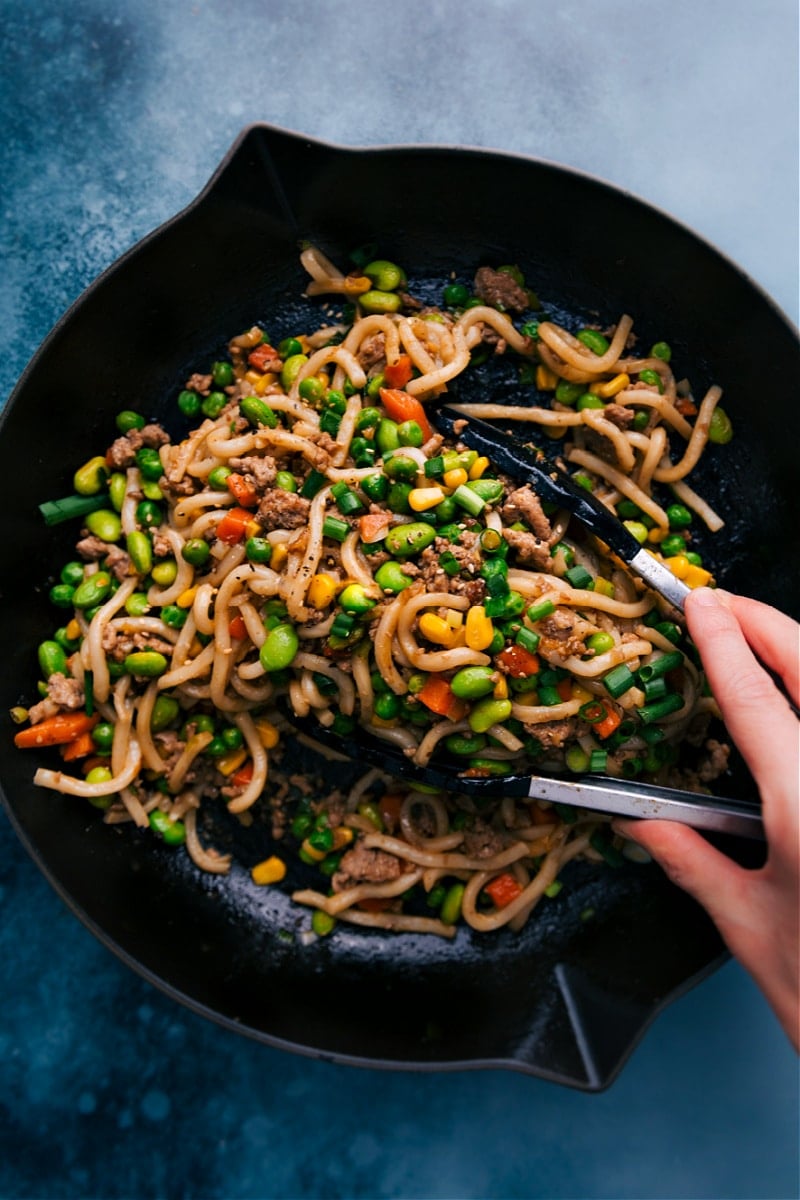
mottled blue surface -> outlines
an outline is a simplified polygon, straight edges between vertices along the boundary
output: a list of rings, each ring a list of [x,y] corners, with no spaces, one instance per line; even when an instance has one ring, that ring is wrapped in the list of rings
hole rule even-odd
[[[4,258],[0,281],[0,399],[7,395],[39,340],[88,283],[120,253],[194,197],[242,126],[263,119],[330,140],[356,144],[423,142],[476,144],[536,154],[599,174],[676,214],[733,257],[797,319],[796,11],[792,0],[670,0],[563,0],[555,6],[532,0],[411,0],[393,7],[276,1],[41,0],[36,6],[3,0],[0,167]],[[798,1191],[797,1064],[760,995],[737,966],[731,964],[662,1015],[608,1094],[587,1097],[511,1073],[381,1074],[322,1064],[255,1045],[189,1014],[118,963],[63,907],[0,818],[0,1195],[7,1197],[157,1196],[604,1197],[795,1197]]]

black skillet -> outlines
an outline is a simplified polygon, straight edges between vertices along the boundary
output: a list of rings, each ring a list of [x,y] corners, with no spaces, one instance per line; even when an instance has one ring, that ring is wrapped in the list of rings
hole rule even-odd
[[[261,319],[276,337],[309,327],[297,241],[311,238],[341,263],[351,248],[369,241],[405,266],[413,281],[471,278],[478,265],[518,261],[556,319],[614,321],[622,310],[632,313],[643,346],[665,337],[698,391],[718,380],[737,432],[734,442],[707,455],[698,484],[728,519],[713,548],[702,544],[725,584],[788,608],[797,554],[795,424],[796,336],[778,310],[742,273],[697,237],[656,210],[600,182],[551,164],[489,152],[425,147],[349,151],[259,125],[245,131],[205,191],[190,207],[126,255],[80,298],[33,359],[4,414],[0,434],[0,486],[6,519],[0,611],[2,782],[8,813],[22,840],[60,895],[105,943],[139,972],[199,1012],[272,1044],[351,1063],[408,1067],[504,1065],[593,1091],[607,1085],[658,1010],[722,961],[722,945],[705,915],[652,868],[630,864],[616,870],[575,865],[560,896],[544,905],[522,933],[479,938],[463,928],[452,942],[339,927],[328,939],[305,945],[308,913],[293,906],[283,890],[252,887],[246,869],[270,848],[268,829],[257,824],[244,838],[224,823],[219,836],[234,845],[240,860],[228,879],[199,875],[183,856],[127,829],[106,827],[86,804],[32,787],[33,758],[12,750],[8,710],[35,689],[35,646],[55,621],[45,593],[53,572],[67,557],[77,531],[43,526],[37,503],[70,492],[72,471],[113,437],[113,414],[123,408],[143,409],[173,427],[176,388],[191,370],[220,356],[230,334]],[[745,795],[753,783],[741,772],[725,782],[728,795]],[[516,393],[518,381],[509,361],[497,387]]]

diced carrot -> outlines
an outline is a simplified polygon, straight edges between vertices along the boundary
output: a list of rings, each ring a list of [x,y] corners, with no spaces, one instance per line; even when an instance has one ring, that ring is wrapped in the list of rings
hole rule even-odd
[[[388,364],[384,369],[383,374],[387,387],[395,389],[403,389],[412,378],[413,370],[412,363],[409,355],[403,354],[392,364]]]
[[[514,876],[509,872],[505,872],[497,876],[486,885],[484,889],[494,903],[497,908],[504,908],[522,893],[522,887]]]
[[[419,400],[402,390],[390,388],[380,388],[380,400],[389,417],[400,423],[413,420],[417,422],[422,430],[424,440],[427,441],[433,434],[433,430],[425,414],[423,406]]]
[[[556,685],[556,690],[562,701],[567,702],[572,699],[572,694],[573,684],[571,678],[565,678]]]
[[[248,356],[248,363],[254,369],[261,372],[265,372],[269,370],[280,370],[282,366],[282,362],[276,350],[270,344],[264,343],[252,349]]]
[[[369,513],[359,518],[358,522],[361,540],[368,544],[381,540],[391,523],[391,513]]]
[[[592,731],[596,733],[600,738],[605,739],[609,737],[618,727],[621,723],[622,719],[620,712],[606,704],[606,714],[600,721],[596,722],[592,725]]]
[[[244,540],[247,535],[248,529],[254,521],[252,513],[243,508],[235,507],[228,510],[217,527],[216,532],[219,539],[229,544],[235,544]]]
[[[244,620],[239,613],[229,621],[229,632],[231,637],[237,639],[243,639],[248,634]]]
[[[60,752],[63,759],[66,762],[74,761],[92,754],[96,748],[90,731],[85,731],[72,741],[63,745]]]
[[[517,643],[513,643],[502,651],[497,657],[499,662],[512,677],[519,678],[527,677],[538,673],[540,669],[540,662],[539,657]]]
[[[385,826],[392,829],[396,827],[399,821],[400,813],[405,797],[401,794],[397,793],[386,793],[379,801],[377,807],[382,820]]]
[[[461,720],[466,714],[468,710],[468,704],[454,695],[449,682],[439,675],[432,674],[427,677],[425,685],[417,695],[418,699],[432,711],[453,721]]]
[[[17,732],[14,738],[15,745],[19,748],[35,748],[45,746],[62,745],[72,742],[82,734],[90,730],[99,721],[99,715],[88,716],[84,711],[74,713],[61,713]]]
[[[383,912],[390,908],[394,902],[394,898],[390,897],[372,897],[363,899],[358,903],[358,907],[367,912],[374,913],[378,913]]]
[[[226,480],[226,485],[236,500],[238,504],[246,508],[252,508],[257,506],[259,501],[259,497],[254,487],[241,475],[237,473],[231,473]]]
[[[678,396],[675,402],[675,407],[680,414],[684,416],[691,416],[696,415],[698,411],[697,407],[692,400],[687,397],[682,397]]]
[[[245,787],[252,781],[254,769],[254,765],[252,759],[248,759],[230,776],[229,783],[236,787]]]

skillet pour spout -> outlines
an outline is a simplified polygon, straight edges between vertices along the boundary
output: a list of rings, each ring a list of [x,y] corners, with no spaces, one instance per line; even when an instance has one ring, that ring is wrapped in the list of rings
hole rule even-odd
[[[77,539],[77,528],[43,526],[36,506],[70,491],[73,469],[110,440],[115,412],[140,409],[180,434],[174,398],[191,369],[220,357],[231,333],[259,321],[279,338],[320,320],[298,262],[299,242],[308,239],[343,264],[354,247],[372,243],[435,293],[451,274],[469,281],[479,265],[519,262],[550,313],[577,323],[632,313],[642,345],[666,337],[698,389],[718,381],[736,434],[724,457],[709,454],[696,482],[726,519],[725,529],[703,548],[723,585],[789,608],[800,530],[795,518],[795,438],[774,438],[752,398],[768,395],[774,428],[792,429],[796,419],[786,379],[798,377],[797,336],[769,299],[725,257],[669,217],[607,184],[550,163],[487,151],[429,146],[357,150],[327,145],[265,125],[246,129],[199,198],[119,260],[73,306],[32,359],[3,415],[0,427],[0,503],[15,515],[4,540],[7,578],[30,581],[29,590],[3,589],[0,598],[1,711],[5,713],[36,689],[35,647],[55,622],[46,591]],[[359,1065],[417,1068],[508,1066],[588,1091],[607,1087],[659,1009],[722,962],[724,949],[708,918],[654,868],[631,863],[601,872],[590,864],[572,864],[561,893],[518,934],[477,935],[463,927],[452,940],[339,927],[328,939],[307,944],[308,912],[291,903],[290,892],[305,882],[299,865],[281,888],[258,889],[248,871],[271,847],[267,828],[220,827],[236,858],[229,877],[201,877],[183,856],[128,827],[108,827],[80,801],[34,788],[31,757],[6,750],[0,757],[3,799],[19,836],[58,893],[107,946],[152,982],[199,1013],[272,1045]],[[319,760],[300,742],[287,751],[293,769],[327,781],[347,768]],[[726,783],[733,799],[750,795],[752,783],[741,765]],[[40,421],[59,395],[59,421]],[[22,446],[36,454],[37,470],[32,476]],[[364,1021],[363,1013],[380,1007],[382,1021]],[[8,748],[12,733],[7,717],[2,727]]]

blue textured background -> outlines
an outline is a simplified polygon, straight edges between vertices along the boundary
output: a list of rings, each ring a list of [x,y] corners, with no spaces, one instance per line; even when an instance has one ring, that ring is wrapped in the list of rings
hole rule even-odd
[[[674,213],[741,263],[793,318],[797,319],[797,21],[794,0],[604,0],[409,1],[391,6],[257,0],[122,0],[112,7],[97,0],[3,1],[0,166],[4,253],[0,284],[0,398],[5,398],[34,349],[69,303],[120,253],[194,197],[242,126],[258,119],[349,144],[412,142],[467,143],[536,154],[598,173]],[[0,818],[0,1195],[10,1197],[156,1196],[603,1197],[796,1197],[798,1190],[797,1063],[758,992],[736,965],[729,965],[661,1016],[610,1092],[592,1098],[503,1072],[417,1075],[366,1072],[318,1063],[255,1045],[189,1014],[118,963],[62,906]]]

